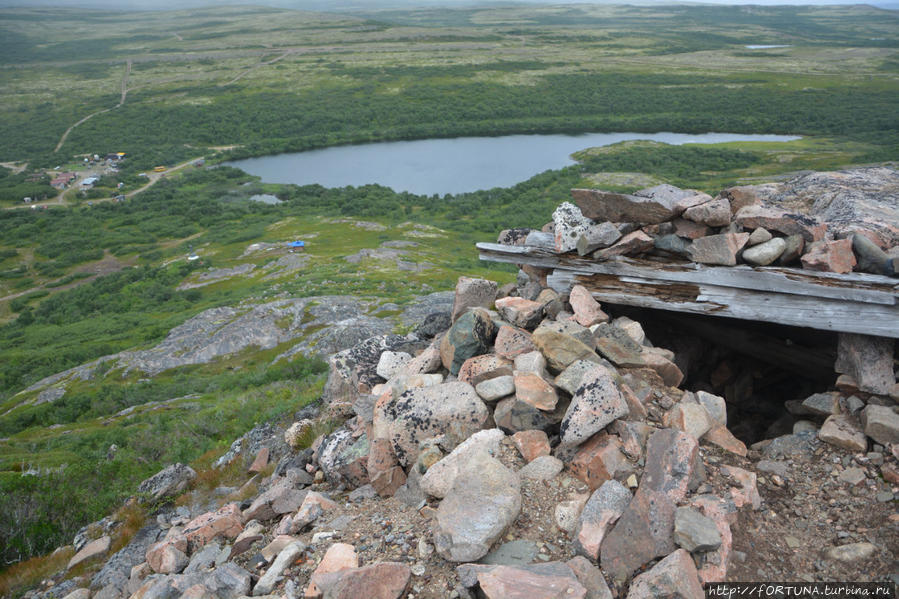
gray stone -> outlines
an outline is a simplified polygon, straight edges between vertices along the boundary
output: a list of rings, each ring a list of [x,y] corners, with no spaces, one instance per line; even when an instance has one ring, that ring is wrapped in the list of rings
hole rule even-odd
[[[326,478],[333,484],[345,484],[353,488],[370,483],[369,478],[365,467],[370,448],[368,436],[364,434],[356,438],[349,429],[342,427],[326,437],[319,448],[318,455],[318,463]],[[293,505],[294,501],[289,499],[289,504],[280,508],[275,503],[273,507],[277,513],[287,513],[289,507]],[[280,509],[287,511],[278,511]]]
[[[825,417],[840,413],[839,394],[835,393],[819,393],[811,396],[802,401],[802,406],[812,415]]]
[[[890,262],[890,257],[879,247],[864,235],[855,232],[852,236],[852,248],[857,260],[858,270],[869,273],[890,276],[894,274],[892,266]]]
[[[892,389],[895,382],[893,370],[893,356],[895,340],[887,338],[876,337],[849,333],[839,333],[838,338],[838,356],[835,366],[837,372],[850,375],[855,381],[861,391],[882,395],[888,395]]]
[[[692,553],[713,551],[721,545],[722,539],[714,521],[692,508],[686,507],[680,507],[675,511],[674,530],[674,540],[681,547]]]
[[[646,572],[634,578],[629,589],[627,599],[651,599],[662,598],[695,599],[704,599],[705,596],[695,564],[689,553],[681,549],[670,554]]]
[[[634,497],[603,541],[600,548],[600,561],[602,570],[618,584],[623,583],[637,570],[656,558],[666,556],[677,549],[673,539],[675,504],[667,494],[647,487],[645,474],[643,481]]]
[[[564,467],[564,463],[556,457],[549,455],[540,456],[521,468],[518,472],[520,478],[538,481],[544,481],[553,479],[561,472]]]
[[[555,250],[555,246],[554,237],[552,233],[535,230],[530,230],[525,239],[524,245],[531,247],[538,247]]]
[[[566,335],[574,338],[586,345],[592,346],[593,342],[593,334],[590,329],[579,324],[572,319],[563,319],[561,320],[545,320],[540,323],[539,329],[545,331],[552,331]]]
[[[203,548],[192,555],[189,563],[184,570],[185,575],[186,574],[205,570],[215,565],[215,561],[222,549],[220,544],[216,542],[211,542],[206,544]]]
[[[584,374],[580,386],[575,393],[562,421],[560,435],[564,445],[579,445],[616,419],[626,417],[628,413],[627,403],[616,384],[612,372],[600,365]]]
[[[861,452],[867,451],[867,441],[864,433],[848,417],[841,415],[832,415],[827,418],[818,433],[818,437],[823,441],[850,451]]]
[[[527,540],[515,540],[501,545],[483,557],[478,563],[489,565],[509,565],[513,566],[530,564],[536,558],[539,551],[535,542]]]
[[[546,360],[539,351],[533,351],[515,357],[514,362],[514,371],[527,372],[533,372],[543,376],[546,369]],[[514,378],[510,376],[509,378],[512,379],[513,391],[514,389]]]
[[[517,475],[505,467],[497,460],[484,453],[479,453],[467,463],[437,511],[434,527],[434,540],[437,551],[445,560],[459,562],[477,560],[487,554],[491,546],[517,518],[521,507],[520,482]]]
[[[865,542],[854,543],[831,548],[827,552],[828,559],[849,563],[855,563],[867,560],[877,553],[877,547],[871,543]]]
[[[859,485],[867,479],[864,469],[856,467],[848,468],[839,474],[838,479],[853,486]]]
[[[412,359],[411,355],[405,352],[394,352],[389,350],[382,353],[376,367],[376,373],[381,377],[388,380],[398,373],[403,367],[407,363]]]
[[[781,461],[765,460],[760,460],[756,465],[757,471],[775,474],[782,477],[787,477],[788,475],[789,469],[786,463]]]
[[[851,414],[855,415],[862,410],[866,406],[865,402],[858,397],[853,395],[846,399],[847,408],[848,408]]]
[[[800,259],[805,247],[805,240],[801,234],[795,234],[784,237],[785,245],[784,250],[776,262],[780,265],[789,265],[794,263]]]
[[[383,379],[377,375],[376,369],[382,353],[387,350],[400,351],[407,349],[410,342],[404,337],[396,335],[386,335],[364,339],[329,357],[329,375],[323,391],[324,402],[354,402],[360,393],[368,393],[374,385],[382,383]]]
[[[515,397],[510,397],[499,401],[496,405],[493,416],[497,426],[509,433],[531,430],[546,430],[560,421],[555,414],[546,413],[525,402],[521,401]]]
[[[661,223],[672,219],[680,214],[683,210],[678,207],[677,202],[681,198],[676,194],[653,193],[649,190],[644,190],[648,195],[631,195],[584,189],[572,189],[572,195],[583,215],[597,221],[626,222],[636,222],[648,224]]]
[[[865,434],[873,439],[878,443],[885,446],[892,444],[899,444],[899,415],[891,408],[885,406],[870,404],[861,413],[861,420]]]
[[[748,243],[749,246],[755,246],[766,242],[772,239],[772,234],[763,227],[759,227],[752,231]]]
[[[595,345],[598,353],[618,367],[629,367],[638,368],[646,366],[647,362],[643,355],[644,351],[643,346],[638,343],[624,330],[612,324],[600,324],[595,331]]]
[[[786,242],[781,238],[777,237],[768,241],[744,250],[742,256],[744,261],[755,266],[766,266],[775,262],[783,253],[786,248]]]
[[[524,245],[526,237],[532,230],[528,228],[514,228],[501,231],[499,235],[496,243],[504,245]]]
[[[141,482],[138,488],[138,493],[148,495],[151,502],[157,502],[168,497],[174,496],[183,492],[198,474],[190,467],[184,464],[176,463],[167,467],[153,476]]]
[[[579,238],[587,232],[594,223],[583,215],[578,207],[568,202],[564,202],[557,207],[552,216],[554,224],[554,243],[556,251],[564,253],[577,249]]]
[[[697,401],[706,411],[714,424],[725,426],[727,425],[727,408],[725,399],[719,396],[703,391],[697,391],[695,395]]]
[[[601,571],[588,560],[582,556],[576,556],[565,563],[572,569],[581,585],[585,587],[586,591],[586,599],[612,599],[612,594],[603,576]]]
[[[215,569],[203,579],[203,584],[213,593],[215,597],[223,599],[236,599],[250,594],[252,576],[248,572],[233,562],[228,562]]]
[[[725,198],[721,197],[689,208],[682,213],[684,219],[704,224],[713,227],[719,227],[729,225],[731,218],[731,209],[729,201]]]
[[[586,229],[577,241],[576,248],[579,255],[585,256],[599,249],[605,248],[610,246],[620,239],[622,235],[618,228],[612,222],[602,222],[602,223],[591,225]]]
[[[657,236],[654,241],[654,246],[656,250],[669,253],[678,256],[689,259],[692,242],[675,234]]]
[[[492,456],[498,455],[500,442],[505,438],[505,434],[498,428],[478,431],[459,445],[449,454],[431,466],[424,474],[420,482],[421,489],[430,496],[442,498],[448,494],[467,463],[475,459],[477,453],[486,453]]]
[[[253,596],[267,595],[271,593],[286,568],[291,565],[302,552],[305,551],[305,545],[299,542],[293,542],[281,550],[274,562],[256,584],[253,590]]]
[[[107,559],[100,571],[95,574],[91,580],[91,589],[100,589],[112,585],[120,589],[125,589],[130,575],[131,568],[145,561],[145,558],[148,548],[159,540],[161,533],[159,525],[155,521],[140,529],[126,546]]]
[[[808,432],[800,432],[775,438],[762,449],[763,455],[769,459],[779,459],[797,456],[811,456],[816,448],[816,441],[817,435],[816,431],[810,431]]]
[[[483,381],[476,386],[475,389],[479,396],[485,401],[494,401],[512,394],[515,392],[514,378],[507,375],[497,377]]]
[[[601,545],[607,533],[625,510],[632,499],[632,495],[626,487],[616,480],[609,480],[594,491],[582,510],[573,533],[573,548],[576,553],[595,561],[599,557]]]
[[[297,489],[292,481],[288,477],[275,480],[270,488],[255,498],[250,507],[242,513],[245,520],[255,519],[262,521],[269,520],[279,515],[296,511],[302,503],[306,494],[305,490]]]

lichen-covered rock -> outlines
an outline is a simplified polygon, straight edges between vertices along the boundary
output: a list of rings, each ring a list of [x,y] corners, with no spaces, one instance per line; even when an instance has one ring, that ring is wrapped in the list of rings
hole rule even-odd
[[[626,417],[628,413],[628,406],[621,394],[611,372],[601,365],[597,365],[581,377],[581,383],[574,395],[561,423],[560,434],[563,445],[577,445],[582,443],[616,419]]]
[[[150,500],[154,502],[177,495],[184,491],[193,480],[197,477],[197,473],[190,467],[184,464],[176,463],[167,467],[155,475],[141,482],[138,488],[138,493],[148,495]]]
[[[459,439],[466,439],[483,427],[489,415],[487,408],[472,386],[467,383],[457,381],[429,387],[410,389],[398,397],[382,396],[375,405],[373,427],[373,438],[385,438],[390,440],[400,465],[407,466],[414,462],[419,450],[419,442],[443,434],[453,434]]]
[[[554,246],[556,251],[564,253],[575,250],[581,236],[585,234],[594,223],[583,215],[578,207],[568,202],[564,202],[557,207],[552,216],[554,224]]]

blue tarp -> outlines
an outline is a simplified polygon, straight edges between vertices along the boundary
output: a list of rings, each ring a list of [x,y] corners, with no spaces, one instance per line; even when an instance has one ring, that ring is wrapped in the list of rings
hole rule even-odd
[[[294,241],[287,243],[288,247],[297,248],[306,246],[304,241]]]

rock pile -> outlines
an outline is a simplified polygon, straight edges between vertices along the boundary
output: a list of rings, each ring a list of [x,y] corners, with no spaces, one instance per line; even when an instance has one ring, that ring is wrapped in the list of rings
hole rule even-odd
[[[714,198],[704,193],[663,184],[636,192],[632,195],[587,189],[572,189],[573,203],[562,203],[553,214],[553,223],[541,232],[522,233],[521,229],[501,232],[499,243],[552,247],[557,253],[573,252],[599,260],[609,260],[621,256],[654,256],[718,266],[731,266],[741,263],[757,266],[799,266],[809,270],[842,273],[857,271],[890,276],[899,276],[899,199],[886,197],[878,203],[878,219],[857,219],[853,226],[838,218],[833,203],[799,212],[797,204],[771,192],[769,188],[738,187],[725,190]]]
[[[519,289],[474,279],[459,280],[449,329],[427,342],[391,335],[371,338],[331,357],[326,414],[348,414],[342,425],[304,450],[289,449],[305,422],[289,428],[284,438],[250,456],[257,472],[270,460],[275,464],[272,475],[255,474],[242,488],[218,489],[210,503],[168,510],[138,534],[137,540],[114,555],[90,582],[94,598],[234,597],[381,598],[419,597],[642,598],[668,596],[701,599],[705,582],[724,580],[735,556],[733,528],[743,513],[762,508],[758,476],[747,447],[729,432],[726,400],[711,393],[678,390],[683,378],[671,351],[653,346],[638,322],[625,317],[612,318],[584,289],[575,287],[567,297],[545,288],[527,300],[528,284]],[[819,438],[852,451],[867,451],[870,436],[875,450],[866,462],[899,485],[899,425],[893,397],[854,390],[801,401],[801,407],[824,419]],[[758,445],[772,459],[790,443],[809,443],[807,432]],[[839,473],[855,485],[867,482],[870,470],[847,467]],[[847,353],[846,371],[871,378],[865,362]],[[788,467],[773,461],[771,480],[782,483]],[[865,546],[869,558],[878,549]]]

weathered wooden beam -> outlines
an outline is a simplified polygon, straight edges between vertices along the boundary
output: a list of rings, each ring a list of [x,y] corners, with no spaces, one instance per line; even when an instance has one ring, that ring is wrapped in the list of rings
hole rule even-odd
[[[809,271],[799,269],[766,267],[758,269],[747,266],[722,267],[706,266],[692,263],[680,264],[623,258],[613,261],[600,262],[570,254],[557,254],[548,249],[523,246],[510,246],[488,243],[477,243],[481,259],[509,263],[524,263],[545,268],[562,268],[586,274],[590,273],[640,277],[660,281],[706,284],[772,292],[891,305],[899,304],[899,281],[888,277],[857,273],[846,275]]]
[[[812,328],[822,330],[857,333],[885,337],[899,338],[899,306],[859,302],[764,291],[759,291],[702,284],[660,281],[650,279],[603,274],[582,274],[557,268],[547,279],[549,286],[564,294],[575,284],[580,284],[590,291],[597,300],[610,303],[673,311],[710,315]]]
[[[611,303],[680,312],[713,315],[833,331],[899,338],[899,281],[875,275],[819,273],[786,268],[710,267],[693,264],[672,264],[630,259],[602,262],[592,261],[568,254],[558,255],[547,249],[478,243],[481,259],[536,266],[554,270],[547,280],[549,285],[563,294],[575,284],[582,284],[600,301]]]

